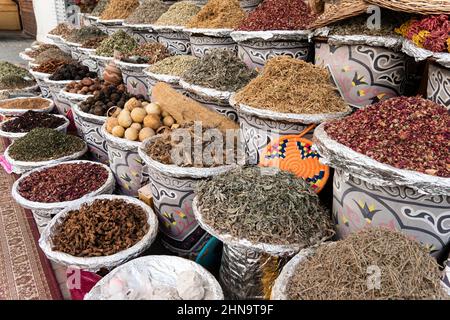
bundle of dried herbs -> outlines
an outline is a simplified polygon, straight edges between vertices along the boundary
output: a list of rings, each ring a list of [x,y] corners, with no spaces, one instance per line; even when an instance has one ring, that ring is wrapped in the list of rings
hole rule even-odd
[[[131,15],[139,5],[139,0],[110,0],[106,7],[99,17],[102,20],[107,20],[124,19]]]
[[[445,107],[420,97],[396,97],[364,108],[345,118],[328,123],[325,128],[328,135],[338,142],[358,152],[366,155],[382,163],[388,164],[400,169],[406,169],[443,177],[450,177],[450,167],[448,143],[450,135],[450,114]]]
[[[287,289],[289,297],[294,300],[356,300],[445,299],[445,295],[440,281],[441,275],[438,264],[425,247],[400,232],[381,228],[370,228],[351,235],[344,240],[321,246],[304,262],[300,263],[289,283]],[[379,286],[370,282],[369,276],[379,269]]]
[[[308,246],[314,245],[323,238],[327,238],[333,235],[331,220],[328,213],[322,206],[317,195],[310,187],[308,183],[288,172],[282,171],[273,171],[273,168],[248,167],[240,167],[231,171],[198,183],[196,192],[203,220],[216,231],[222,234],[230,234],[236,238],[249,240],[255,243],[262,243],[282,245],[297,244]]]
[[[128,56],[128,57],[121,59],[126,62],[137,63],[143,63],[152,64],[156,62],[160,61],[170,56],[170,52],[168,51],[167,47],[162,44],[158,42],[152,42],[148,43],[141,44],[132,51]]]
[[[51,48],[49,49],[44,51],[37,56],[34,62],[34,63],[38,64],[42,64],[50,60],[56,60],[63,61],[68,63],[72,61],[73,61],[72,56],[58,48]]]
[[[333,113],[344,112],[349,111],[349,108],[330,83],[330,77],[329,72],[325,69],[303,61],[285,56],[273,57],[268,61],[263,71],[257,78],[253,80],[236,95],[236,101],[252,107],[285,113],[310,114]]]
[[[109,37],[100,43],[96,50],[96,54],[100,56],[114,57],[114,51],[117,51],[125,55],[127,55],[133,51],[138,45],[137,41],[123,30],[119,30]]]
[[[32,50],[32,51],[25,53],[31,58],[35,58],[40,54],[43,52],[44,52],[49,49],[54,49],[59,48],[55,45],[51,44],[42,44],[37,48]]]
[[[182,125],[173,131],[167,131],[156,138],[152,143],[148,145],[145,151],[152,159],[164,164],[173,164],[182,167],[192,167],[205,168],[222,166],[226,164],[236,163],[236,147],[234,144],[227,146],[225,141],[216,140],[214,136],[214,131],[220,135],[220,131],[211,127],[200,126],[196,126],[192,123]],[[204,150],[211,150],[210,154],[203,153]],[[196,155],[195,150],[203,150]]]
[[[40,112],[30,110],[19,116],[13,119],[2,124],[1,129],[6,132],[21,133],[26,133],[36,128],[57,128],[65,123],[64,119],[51,114]]]
[[[181,1],[172,5],[166,12],[162,14],[156,22],[155,25],[178,26],[184,26],[196,15],[197,15],[201,8],[195,3],[191,1]]]
[[[152,24],[156,22],[160,16],[164,13],[169,9],[169,5],[159,0],[143,0],[142,4],[125,20],[126,23],[131,24]]]
[[[188,28],[202,28],[221,29],[219,28],[233,29],[237,28],[245,17],[245,11],[242,9],[238,0],[209,0],[207,4],[200,10],[198,14],[191,19],[187,25]]]
[[[66,40],[70,42],[77,43],[83,43],[83,42],[94,38],[103,37],[107,36],[107,34],[95,26],[83,26],[82,28],[76,29],[73,30]]]
[[[150,228],[147,221],[147,215],[143,209],[139,206],[132,204],[120,199],[109,200],[103,199],[97,199],[93,203],[81,205],[81,209],[70,211],[67,215],[63,222],[58,226],[52,238],[53,250],[64,252],[73,256],[82,257],[107,256],[129,248],[134,245],[143,238]]]
[[[229,91],[234,92],[246,86],[251,80],[257,76],[257,72],[248,68],[247,65],[234,55],[231,51],[225,50],[212,50],[205,55],[200,59],[193,63],[192,67],[185,72],[181,77],[188,83],[224,91]]]
[[[82,43],[82,48],[95,49],[101,44],[101,42],[107,38],[109,37],[107,36],[102,36],[98,37],[95,37],[90,39],[83,42]]]
[[[60,23],[53,29],[48,34],[60,36],[65,39],[66,37],[70,35],[73,29],[74,28],[66,23]]]
[[[59,165],[51,167],[47,169],[32,173],[20,182],[18,189],[19,194],[26,199],[33,202],[50,203],[72,201],[80,198],[89,193],[96,191],[105,184],[108,178],[108,171],[100,165],[92,163],[63,163]]]
[[[180,76],[186,72],[187,70],[191,68],[197,59],[196,57],[189,55],[178,55],[176,56],[172,56],[164,59],[148,67],[146,70],[153,73],[158,74],[176,76]]]
[[[309,25],[316,17],[304,0],[265,0],[260,5],[247,16],[238,28],[238,30],[249,31],[280,30],[297,30],[308,29]]]
[[[104,11],[108,5],[110,1],[111,0],[99,0],[97,4],[91,13],[91,15],[97,17],[101,16],[101,15]]]
[[[31,131],[23,137],[16,140],[9,148],[9,154],[12,159],[19,161],[44,161],[61,158],[81,151],[85,148],[85,144],[83,140],[75,136],[65,134],[52,129],[44,128],[38,128]]]
[[[30,74],[26,69],[5,61],[0,61],[0,90],[9,89],[19,89],[31,86],[35,84],[34,78]]]

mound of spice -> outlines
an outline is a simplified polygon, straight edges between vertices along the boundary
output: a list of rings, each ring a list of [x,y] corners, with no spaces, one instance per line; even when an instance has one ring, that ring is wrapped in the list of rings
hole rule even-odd
[[[32,97],[28,98],[21,98],[9,100],[6,100],[0,101],[0,108],[3,109],[13,109],[34,110],[45,109],[49,107],[51,102],[48,100],[38,97]]]
[[[37,56],[34,62],[34,63],[38,64],[42,64],[50,60],[57,60],[67,62],[67,63],[73,61],[72,56],[58,48],[51,48],[49,49],[44,51]]]
[[[44,52],[49,49],[54,49],[59,48],[55,45],[51,44],[40,44],[38,48],[34,49],[33,50],[26,53],[30,58],[35,58],[40,54],[43,52]]]
[[[95,49],[101,44],[101,42],[107,38],[109,37],[107,36],[101,36],[99,37],[95,37],[90,39],[83,42],[82,42],[81,46],[82,48]]]
[[[123,30],[119,30],[109,37],[102,41],[96,50],[96,54],[100,56],[113,57],[115,50],[125,55],[130,54],[138,45],[137,41]]]
[[[1,129],[6,132],[21,133],[26,133],[36,128],[49,128],[53,129],[57,128],[65,123],[64,119],[51,114],[41,112],[37,112],[30,110],[19,116],[2,124]]]
[[[450,21],[448,15],[443,14],[443,15],[428,16],[420,20],[413,19],[405,23],[395,30],[395,32],[412,41],[417,46],[435,52],[450,52]]]
[[[191,1],[181,1],[172,5],[166,12],[162,14],[156,22],[155,25],[176,26],[185,26],[194,16],[198,14],[201,8],[195,3]]]
[[[98,78],[84,78],[80,81],[74,81],[66,85],[65,90],[67,92],[76,94],[87,95],[93,95],[99,92],[106,87],[106,85],[104,81]]]
[[[66,64],[58,68],[48,79],[57,81],[68,80],[80,80],[84,78],[96,78],[97,76],[96,72],[91,72],[87,66],[85,66],[78,62],[71,62],[73,63]]]
[[[106,116],[107,111],[111,108],[116,106],[122,109],[131,96],[126,92],[126,87],[122,84],[118,86],[109,85],[109,86],[103,85],[102,89],[96,91],[93,97],[90,97],[86,100],[80,103],[80,109],[84,112],[92,114],[99,116]]]
[[[164,59],[148,67],[146,71],[158,74],[175,76],[179,77],[192,67],[197,59],[196,57],[189,55],[178,55],[176,56],[172,56]]]
[[[107,34],[95,26],[83,26],[82,28],[76,29],[73,30],[66,40],[70,42],[77,43],[83,43],[83,42],[94,38],[107,36]]]
[[[194,124],[185,124],[172,131],[167,131],[158,137],[150,144],[146,147],[146,153],[153,159],[161,163],[170,165],[173,164],[182,167],[196,167],[203,168],[223,166],[229,163],[236,163],[235,150],[235,145],[231,145],[228,151],[227,146],[223,141],[216,141],[213,135],[213,128],[209,127],[199,126],[197,129]],[[195,159],[194,151],[197,146],[201,150],[212,150],[212,153],[206,156],[202,152],[202,159]],[[225,159],[230,154],[234,155],[232,159]],[[215,153],[216,150],[222,150],[222,153],[218,154]]]
[[[152,42],[148,43],[141,44],[132,51],[131,52],[128,57],[122,58],[122,60],[126,62],[142,64],[142,63],[151,64],[162,60],[170,56],[170,52],[168,51],[167,47],[162,44],[158,42]]]
[[[48,34],[60,36],[65,39],[66,37],[70,35],[73,29],[74,28],[65,23],[60,23],[53,29]]]
[[[255,10],[251,11],[238,27],[238,30],[247,31],[283,30],[300,30],[307,29],[311,22],[315,20],[316,16],[311,11],[311,10],[304,0],[264,0]]]
[[[358,152],[368,156],[382,163],[388,164],[400,169],[406,169],[443,177],[450,177],[450,160],[448,156],[448,143],[450,135],[450,115],[446,108],[429,100],[418,97],[396,97],[364,108],[345,118],[328,123],[325,128],[328,135],[338,142]]]
[[[383,228],[369,228],[353,234],[338,242],[320,246],[307,260],[299,264],[288,285],[287,289],[290,300],[377,300],[444,299],[445,295],[440,281],[441,275],[438,264],[425,247],[400,232]],[[370,270],[380,270],[380,286],[368,287]]]
[[[108,256],[129,248],[136,244],[145,236],[149,229],[146,212],[138,205],[132,204],[120,199],[109,200],[105,199],[98,199],[90,204],[83,204],[80,209],[71,211],[67,215],[61,224],[57,227],[53,236],[52,235],[53,250],[64,252],[73,256],[82,257]]]
[[[231,51],[225,50],[212,50],[198,60],[193,63],[192,67],[185,72],[182,77],[188,83],[224,91],[229,91],[234,92],[246,86],[251,80],[257,76],[257,72],[248,68],[248,66],[238,58]]]
[[[264,68],[263,73],[253,80],[236,95],[236,101],[252,107],[285,113],[310,114],[333,113],[344,112],[349,111],[349,108],[331,85],[329,72],[325,69],[303,61],[285,56],[279,56],[269,60]]]
[[[228,29],[233,29],[237,28],[245,17],[245,11],[242,9],[238,0],[209,0],[207,4],[200,10],[198,14],[191,19],[187,25],[188,28],[202,28],[219,29],[223,28]]]
[[[68,156],[81,151],[85,148],[85,144],[83,140],[75,136],[65,134],[52,129],[44,128],[35,128],[23,137],[16,140],[9,148],[9,154],[12,159],[19,161],[30,161],[35,162],[42,161],[46,161],[63,157]]]
[[[56,70],[67,63],[66,61],[54,59],[50,59],[37,66],[32,68],[33,71],[49,74],[53,74]]]
[[[108,4],[104,10],[99,17],[102,20],[107,20],[124,19],[131,15],[139,5],[139,0],[110,0]]]
[[[101,16],[104,11],[108,5],[110,1],[111,0],[99,0],[97,4],[91,13],[91,15],[97,17]]]
[[[30,175],[21,181],[18,187],[18,191],[21,196],[30,201],[45,203],[52,203],[70,201],[78,199],[89,193],[96,191],[105,184],[108,178],[108,171],[100,165],[93,163],[76,163],[64,164],[51,167],[41,171],[31,173]]]
[[[204,221],[216,231],[225,234],[230,234],[236,238],[249,240],[256,243],[264,243],[281,245],[298,244],[309,246],[314,245],[323,238],[333,236],[332,225],[328,212],[320,205],[318,196],[310,187],[308,183],[288,172],[282,171],[274,171],[270,168],[248,167],[241,167],[198,183],[196,192]]]
[[[34,78],[31,75],[27,70],[23,68],[10,63],[5,61],[0,61],[0,90],[9,89],[19,89],[31,86],[35,84]]]
[[[160,16],[164,13],[169,9],[169,5],[159,0],[143,0],[142,4],[124,21],[128,24],[152,24],[156,22]]]

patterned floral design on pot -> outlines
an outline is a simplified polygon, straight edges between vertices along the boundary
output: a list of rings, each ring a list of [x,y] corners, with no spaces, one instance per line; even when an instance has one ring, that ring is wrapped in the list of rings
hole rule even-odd
[[[68,83],[72,82],[72,80],[64,81],[52,81],[47,79],[45,80],[49,88],[50,92],[55,103],[56,107],[58,111],[61,115],[67,116],[69,111],[70,111],[71,107],[70,101],[65,97],[60,94],[61,90],[63,90]]]
[[[107,65],[114,59],[111,57],[107,57],[99,56],[95,55],[95,52],[94,52],[90,54],[90,58],[94,60],[96,62],[97,68],[97,73],[99,77],[99,78],[103,79],[103,74]]]
[[[150,65],[146,64],[136,64],[128,63],[116,60],[115,61],[116,65],[122,72],[123,80],[127,87],[127,91],[131,94],[136,95],[144,95],[148,99],[149,95],[149,91],[148,84],[146,80],[147,76],[143,71]]]
[[[91,58],[91,54],[95,54],[95,49],[79,48],[78,48],[80,55],[79,61],[84,65],[88,67],[91,72],[96,72],[96,74],[99,70],[98,64],[96,60]]]
[[[429,67],[428,79],[427,94],[427,98],[435,102],[450,108],[450,70],[442,66],[435,64],[430,64]]]
[[[246,63],[251,68],[257,68],[262,69],[267,61],[274,56],[285,55],[306,61],[311,50],[311,46],[307,40],[303,41],[267,41],[250,40],[238,43],[238,57]]]
[[[323,66],[329,69],[334,82],[345,101],[353,107],[359,108],[387,99],[404,94],[406,86],[406,69],[407,65],[406,56],[402,53],[398,53],[386,48],[380,47],[373,47],[365,45],[343,45],[337,46],[326,43],[321,43],[317,42],[315,46],[315,64]]]
[[[410,188],[401,186],[380,186],[369,184],[349,174],[348,181],[346,175],[342,170],[335,170],[333,186],[333,218],[337,226],[337,235],[342,238],[367,226],[382,226],[402,231],[429,247],[434,255],[439,255],[450,241],[450,196],[442,195],[424,195]]]
[[[190,35],[191,50],[193,55],[199,58],[203,57],[207,53],[212,50],[219,49],[228,50],[233,52],[237,54],[238,49],[237,44],[231,37],[217,37],[205,35],[195,34]]]
[[[158,41],[166,46],[171,54],[176,55],[188,55],[191,53],[191,49],[190,38],[188,34],[184,32],[164,32],[160,31],[162,32],[158,32]]]
[[[154,31],[151,29],[146,30],[144,29],[135,29],[131,30],[127,33],[131,34],[133,38],[141,44],[146,43],[157,42],[158,40],[158,34]]]
[[[46,78],[50,76],[50,74],[42,73],[33,71],[31,68],[29,71],[33,76],[35,78],[38,85],[41,91],[42,96],[45,98],[51,98],[51,93],[48,85],[45,81],[45,77]]]
[[[102,117],[88,114],[80,110],[79,106],[72,103],[72,109],[75,123],[79,136],[83,138],[86,142],[88,144],[88,148],[94,160],[108,165],[108,153],[106,140],[104,138],[101,133],[101,128],[105,121],[106,121],[106,117]]]

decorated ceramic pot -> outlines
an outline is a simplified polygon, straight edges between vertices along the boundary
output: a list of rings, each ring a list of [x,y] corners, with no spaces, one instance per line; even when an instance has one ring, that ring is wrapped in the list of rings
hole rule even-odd
[[[94,159],[93,160],[101,162],[107,165],[108,161],[108,150],[106,141],[101,133],[101,126],[106,122],[106,117],[97,116],[83,112],[76,103],[72,103],[72,110],[76,127],[79,135],[87,144],[90,152]]]
[[[77,43],[67,42],[66,40],[66,44],[70,49],[70,53],[73,59],[77,61],[81,61],[80,58],[82,57],[81,53],[79,49],[81,46],[81,44]]]
[[[68,114],[71,109],[71,105],[69,100],[64,96],[59,93],[65,88],[67,84],[71,83],[74,80],[69,80],[57,81],[51,80],[48,78],[46,78],[45,81],[49,88],[52,97],[55,103],[57,109],[59,113],[65,116],[68,116]]]
[[[191,51],[193,56],[201,58],[207,53],[213,50],[219,49],[233,51],[236,55],[238,50],[236,42],[232,39],[230,35],[232,30],[224,29],[186,29],[185,31],[189,33],[190,35]]]
[[[174,55],[188,55],[191,53],[191,49],[190,38],[188,33],[184,32],[182,27],[165,27],[155,26],[153,27],[157,34],[157,40],[161,43],[166,46],[170,53]]]
[[[238,115],[236,111],[230,104],[229,99],[233,93],[231,92],[221,91],[190,84],[180,79],[180,84],[186,92],[186,95],[196,101],[210,109],[225,116],[234,121],[238,122]]]
[[[143,174],[143,167],[144,163],[138,153],[139,142],[131,141],[113,136],[106,131],[105,125],[103,125],[100,132],[106,141],[106,145],[110,167],[115,176],[119,189],[120,194],[137,197],[138,195],[138,190],[145,184],[147,179]]]
[[[47,38],[49,38],[58,48],[67,53],[70,54],[70,47],[66,44],[64,39],[60,36],[47,34]]]
[[[353,107],[359,108],[384,100],[404,94],[406,83],[406,74],[407,60],[405,54],[382,47],[374,47],[366,45],[339,45],[337,46],[323,42],[316,42],[315,47],[315,64],[326,67],[330,72],[333,80],[341,95],[347,103]]]
[[[50,91],[49,86],[45,81],[45,79],[52,75],[50,74],[33,71],[31,68],[29,71],[31,75],[35,78],[38,85],[41,91],[42,96],[45,98],[51,98],[51,94]]]
[[[148,173],[153,197],[154,208],[159,219],[163,244],[171,251],[181,256],[194,260],[198,255],[210,237],[198,224],[193,212],[192,202],[195,196],[195,190],[197,183],[203,179],[214,176],[232,169],[232,166],[225,166],[214,168],[189,168],[179,167],[175,165],[165,165],[150,158],[145,152],[146,146],[159,136],[155,136],[145,141],[139,149],[139,154],[145,163],[145,169]]]
[[[448,108],[450,107],[450,70],[438,64],[429,64],[428,80],[427,93],[427,98]]]
[[[115,58],[111,57],[105,57],[96,55],[94,51],[90,54],[90,58],[94,60],[96,62],[97,66],[97,73],[99,77],[99,78],[103,79],[103,74],[107,65]]]
[[[344,238],[348,235],[368,226],[382,226],[393,229],[399,230],[429,247],[434,255],[440,255],[450,240],[450,196],[442,195],[427,195],[419,193],[412,188],[394,185],[390,186],[381,186],[370,184],[351,175],[347,176],[342,170],[335,170],[333,186],[333,218],[336,223],[337,234],[339,238]]]
[[[91,55],[95,54],[95,49],[91,49],[79,47],[78,50],[80,55],[79,60],[82,64],[88,67],[91,72],[95,72],[98,73],[99,69],[98,63],[96,59],[91,58]]]
[[[124,23],[124,26],[128,28],[128,33],[140,44],[156,42],[158,41],[158,33],[154,30],[153,29],[151,25],[132,25]]]
[[[150,65],[146,64],[137,64],[122,62],[124,61],[115,60],[115,63],[122,72],[123,81],[126,85],[128,93],[135,95],[144,95],[147,99],[149,96],[149,91],[148,84],[146,80],[147,76],[143,71]]]
[[[106,20],[102,20],[98,19],[96,22],[98,28],[109,35],[111,35],[120,30],[122,30],[127,31],[128,27],[123,26],[123,19]]]

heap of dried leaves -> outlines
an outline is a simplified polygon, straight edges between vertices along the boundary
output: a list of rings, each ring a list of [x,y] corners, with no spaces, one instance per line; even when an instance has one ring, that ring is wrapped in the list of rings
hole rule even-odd
[[[344,240],[319,247],[311,257],[299,265],[287,288],[290,299],[319,300],[363,300],[386,299],[444,299],[444,294],[440,281],[441,274],[438,263],[429,255],[429,251],[419,243],[396,231],[392,231],[385,228],[370,228],[351,235]],[[377,269],[380,271],[379,278],[380,282],[378,287],[376,278],[368,278],[372,275],[376,276]]]
[[[230,234],[236,238],[245,239],[258,243],[265,243],[282,245],[295,244],[310,246],[315,244],[322,239],[329,237],[333,234],[331,222],[328,212],[320,205],[318,197],[305,181],[288,172],[282,171],[273,172],[271,168],[248,167],[241,167],[214,177],[208,180],[199,182],[196,192],[204,221],[219,233]]]
[[[309,114],[332,113],[336,113],[349,111],[349,108],[333,87],[330,81],[330,76],[327,70],[309,63],[296,59],[285,56],[281,56],[270,59],[267,63],[262,74],[253,80],[236,95],[236,101],[252,107],[285,113]]]
[[[90,204],[83,204],[79,210],[70,211],[62,223],[57,227],[56,231],[52,237],[53,250],[62,252],[79,257],[108,256],[129,248],[142,239],[149,229],[146,212],[139,206],[117,199],[113,200],[99,199]]]

